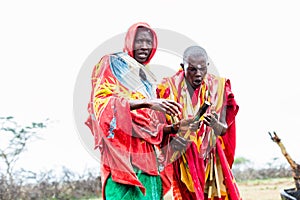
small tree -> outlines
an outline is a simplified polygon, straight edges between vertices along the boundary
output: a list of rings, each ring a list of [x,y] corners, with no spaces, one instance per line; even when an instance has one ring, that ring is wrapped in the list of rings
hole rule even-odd
[[[250,163],[250,160],[244,157],[237,157],[236,159],[235,157],[234,164],[235,165],[242,165]]]
[[[38,137],[37,132],[46,127],[46,123],[48,119],[44,122],[40,122],[38,123],[34,122],[30,125],[24,126],[19,125],[14,119],[15,118],[11,117],[0,117],[0,143],[1,141],[0,150],[0,157],[1,161],[3,161],[5,168],[6,173],[9,179],[9,184],[12,185],[13,183],[13,169],[16,162],[20,158],[21,153],[25,151],[29,141],[33,139]]]

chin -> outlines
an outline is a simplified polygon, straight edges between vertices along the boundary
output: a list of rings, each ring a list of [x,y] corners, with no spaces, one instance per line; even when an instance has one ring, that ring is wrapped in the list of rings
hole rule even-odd
[[[147,59],[143,59],[145,58],[141,59],[136,59],[139,63],[143,63],[147,61]]]
[[[200,87],[202,85],[200,84],[198,85],[194,85],[193,88],[196,89]]]

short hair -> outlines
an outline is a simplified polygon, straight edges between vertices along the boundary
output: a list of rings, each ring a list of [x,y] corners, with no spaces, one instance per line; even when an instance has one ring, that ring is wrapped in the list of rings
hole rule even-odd
[[[189,56],[193,55],[194,56],[201,56],[205,57],[205,58],[208,62],[208,56],[204,48],[203,48],[199,46],[192,46],[188,47],[184,52],[183,57],[183,64],[187,64],[188,62],[188,60]]]

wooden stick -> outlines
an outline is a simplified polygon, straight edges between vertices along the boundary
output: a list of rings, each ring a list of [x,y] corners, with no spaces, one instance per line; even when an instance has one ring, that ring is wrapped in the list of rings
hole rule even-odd
[[[298,190],[300,190],[300,165],[295,162],[287,152],[282,142],[281,143],[281,139],[277,136],[276,132],[273,132],[274,137],[269,131],[269,134],[271,138],[271,140],[278,144],[278,145],[280,148],[282,153],[285,157],[290,165],[293,171],[293,176],[295,183],[297,191]]]

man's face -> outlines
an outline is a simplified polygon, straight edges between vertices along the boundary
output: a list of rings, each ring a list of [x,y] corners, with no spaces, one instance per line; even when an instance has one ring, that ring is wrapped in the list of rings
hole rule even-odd
[[[135,38],[134,45],[134,57],[138,62],[142,64],[143,63],[147,60],[152,50],[153,40],[152,34],[151,34],[150,30],[149,30],[145,28],[138,28],[137,31]]]
[[[203,80],[203,79],[207,73],[207,66],[206,62],[207,62],[206,58],[203,56],[194,56],[192,55],[188,57],[188,66],[186,70],[185,76],[187,80],[193,88],[194,89],[195,89],[200,86]]]

